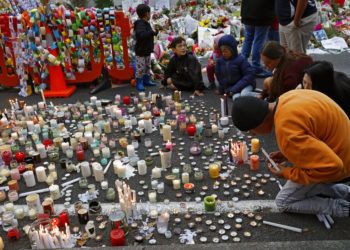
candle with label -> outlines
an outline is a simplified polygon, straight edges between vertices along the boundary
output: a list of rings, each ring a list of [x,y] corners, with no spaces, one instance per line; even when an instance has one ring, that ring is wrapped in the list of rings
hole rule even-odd
[[[37,177],[37,181],[40,182],[45,182],[47,178],[46,171],[45,173],[45,168],[42,166],[40,166],[36,168],[35,171]]]
[[[251,155],[250,158],[250,169],[254,171],[260,170],[259,169],[259,156],[257,155]]]
[[[167,125],[163,125],[162,131],[163,135],[163,140],[164,142],[171,141],[171,126],[166,124]]]
[[[254,138],[252,139],[251,140],[251,149],[252,153],[258,153],[260,149],[260,143],[259,139],[255,138]]]
[[[138,170],[139,175],[146,175],[147,173],[147,166],[145,160],[140,160],[137,162]]]

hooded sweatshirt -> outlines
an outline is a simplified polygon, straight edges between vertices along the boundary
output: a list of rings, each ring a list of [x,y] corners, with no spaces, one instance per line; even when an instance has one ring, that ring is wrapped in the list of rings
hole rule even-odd
[[[237,47],[237,42],[233,36],[229,35],[224,35],[219,41],[219,48],[224,45],[229,47],[233,54],[231,58],[227,60],[223,57],[219,58],[216,64],[215,71],[216,76],[219,83],[219,90],[221,94],[225,93],[234,94],[239,93],[246,87],[250,85],[255,89],[256,83],[253,69],[247,60],[242,55],[238,54]]]

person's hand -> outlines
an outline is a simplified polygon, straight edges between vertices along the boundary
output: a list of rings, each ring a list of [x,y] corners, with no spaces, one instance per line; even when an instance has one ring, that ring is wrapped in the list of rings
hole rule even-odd
[[[300,23],[301,23],[300,19],[294,19],[293,21],[295,26],[298,27],[300,27]]]
[[[286,162],[282,162],[281,164],[277,164],[277,165],[279,169],[279,170],[274,169],[271,164],[272,163],[268,163],[268,167],[271,173],[272,173],[278,177],[281,178],[283,178],[283,174],[282,176],[284,169],[286,169],[286,165],[285,167]]]
[[[277,163],[281,163],[287,161],[287,158],[279,151],[274,151],[276,152],[271,152],[269,155],[271,159]]]
[[[195,90],[193,94],[195,96],[204,96],[204,93],[203,92],[199,90]]]

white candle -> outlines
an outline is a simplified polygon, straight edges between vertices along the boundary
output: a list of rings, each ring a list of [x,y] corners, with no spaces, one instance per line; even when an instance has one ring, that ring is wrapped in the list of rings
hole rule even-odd
[[[131,128],[132,126],[131,120],[127,119],[126,119],[124,123],[125,128]]]
[[[96,103],[97,97],[95,96],[91,96],[90,99],[90,101],[92,105],[96,105]]]
[[[69,143],[67,142],[62,142],[61,145],[62,151],[65,155],[67,149],[69,148]]]
[[[89,145],[92,144],[93,140],[92,132],[90,131],[86,131],[84,134],[84,136],[87,140]]]
[[[173,179],[173,189],[176,190],[180,189],[181,187],[181,181],[179,179],[175,179],[174,181]]]
[[[132,116],[130,117],[131,123],[132,126],[136,126],[138,123],[137,122],[137,118],[134,116]]]
[[[125,177],[126,170],[126,166],[122,164],[121,164],[117,166],[116,171],[119,178],[121,178]]]
[[[98,163],[94,162],[92,165],[93,171],[95,177],[95,181],[100,182],[102,182],[104,179],[104,172],[102,166]]]
[[[17,219],[23,219],[25,215],[24,214],[24,209],[22,208],[18,208],[16,209],[15,210],[15,214]]]
[[[221,106],[221,117],[225,117],[225,106],[224,99],[222,98],[220,98]]]
[[[56,128],[57,126],[57,120],[55,119],[51,119],[50,122],[50,126]]]
[[[42,89],[40,87],[40,90],[43,102],[46,104],[46,101],[44,93]]]
[[[59,187],[59,186],[55,184],[53,185],[52,185],[49,187],[50,195],[53,200],[56,200],[60,198],[61,197]]]
[[[38,102],[38,105],[39,109],[45,109],[45,102]]]
[[[151,183],[151,188],[153,189],[157,189],[158,181],[159,180],[152,180]]]
[[[183,184],[188,183],[189,183],[189,173],[185,173],[187,172],[183,173],[182,174],[181,178],[182,176],[182,183],[185,183]]]
[[[122,113],[121,109],[117,109],[116,111],[115,109],[115,115],[117,119],[123,118],[122,117]]]
[[[211,130],[212,128],[212,133],[217,133],[218,131],[218,126],[216,124],[212,124]]]
[[[144,119],[145,133],[148,134],[152,133],[153,130],[152,121],[151,119],[146,119],[145,121]]]
[[[225,130],[221,129],[219,130],[218,131],[218,136],[220,139],[224,139],[224,131]]]
[[[128,145],[127,148],[127,153],[128,157],[132,157],[135,156],[135,150],[133,145]]]
[[[45,173],[45,168],[42,166],[40,166],[36,168],[35,171],[37,178],[38,182],[45,182],[47,178],[46,171]]]
[[[157,193],[154,191],[148,193],[149,201],[152,203],[156,203],[157,201]]]
[[[71,139],[70,137],[70,144],[73,150],[75,150],[78,144],[78,140],[77,139],[72,137]]]
[[[164,142],[171,141],[171,126],[169,125],[164,125],[162,130],[163,136],[163,140]]]
[[[147,168],[145,160],[140,160],[137,162],[138,170],[139,175],[146,175],[147,173]]]
[[[28,127],[28,132],[33,132],[35,127],[34,126],[34,122],[32,121],[26,121],[27,129]]]
[[[161,165],[163,169],[169,168],[171,165],[171,157],[172,152],[169,150],[165,149],[160,151],[161,161]]]
[[[102,156],[105,158],[110,158],[110,151],[109,147],[105,147],[103,148],[102,149]]]
[[[33,171],[27,171],[23,173],[23,178],[24,176],[25,183],[27,187],[32,187],[36,185],[36,183]]]
[[[140,129],[144,129],[145,128],[144,121],[145,120],[142,120],[138,121],[138,128]]]
[[[90,176],[91,176],[91,170],[89,162],[85,161],[83,163],[82,161],[80,165],[81,167],[81,172],[83,177],[86,178]]]
[[[12,134],[11,132],[11,137],[13,140],[17,140],[18,138],[18,133],[17,132],[13,132]]]
[[[152,178],[157,178],[155,179],[161,178],[161,168],[156,167],[152,169]]]
[[[157,192],[160,194],[164,193],[164,182],[160,182],[162,183],[158,183],[157,188]]]

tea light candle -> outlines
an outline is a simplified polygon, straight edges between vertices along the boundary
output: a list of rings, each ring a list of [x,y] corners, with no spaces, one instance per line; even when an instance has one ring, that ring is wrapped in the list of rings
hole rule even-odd
[[[157,178],[161,178],[161,168],[156,167],[152,169],[152,178],[159,179]]]
[[[89,162],[85,161],[80,164],[81,168],[81,172],[83,177],[86,178],[90,176],[91,176],[91,171]]]
[[[36,168],[35,171],[37,178],[38,182],[45,182],[47,178],[46,171],[45,173],[45,168],[42,166],[40,166]]]
[[[181,187],[181,181],[179,179],[175,179],[174,181],[173,179],[173,189],[176,190],[180,189]]]
[[[145,160],[140,160],[137,162],[138,170],[139,175],[146,175],[147,173],[147,168]]]
[[[132,157],[135,156],[135,150],[133,145],[128,145],[127,148],[127,153],[128,157]]]
[[[23,173],[23,176],[25,181],[26,187],[33,187],[37,184],[36,183],[33,171],[27,171]]]
[[[251,140],[251,149],[252,153],[258,153],[260,149],[260,143],[259,139],[255,138],[254,138],[252,139]]]
[[[259,156],[257,155],[251,155],[250,158],[250,169],[254,171],[260,170],[259,169]]]
[[[166,125],[163,126],[162,130],[163,136],[163,140],[164,142],[171,141],[171,126],[166,124]]]
[[[189,183],[189,173],[182,173],[181,177],[182,181],[182,183]]]
[[[96,162],[92,164],[93,172],[95,177],[95,181],[98,182],[102,182],[104,179],[104,172],[102,167],[98,162],[97,164]]]

